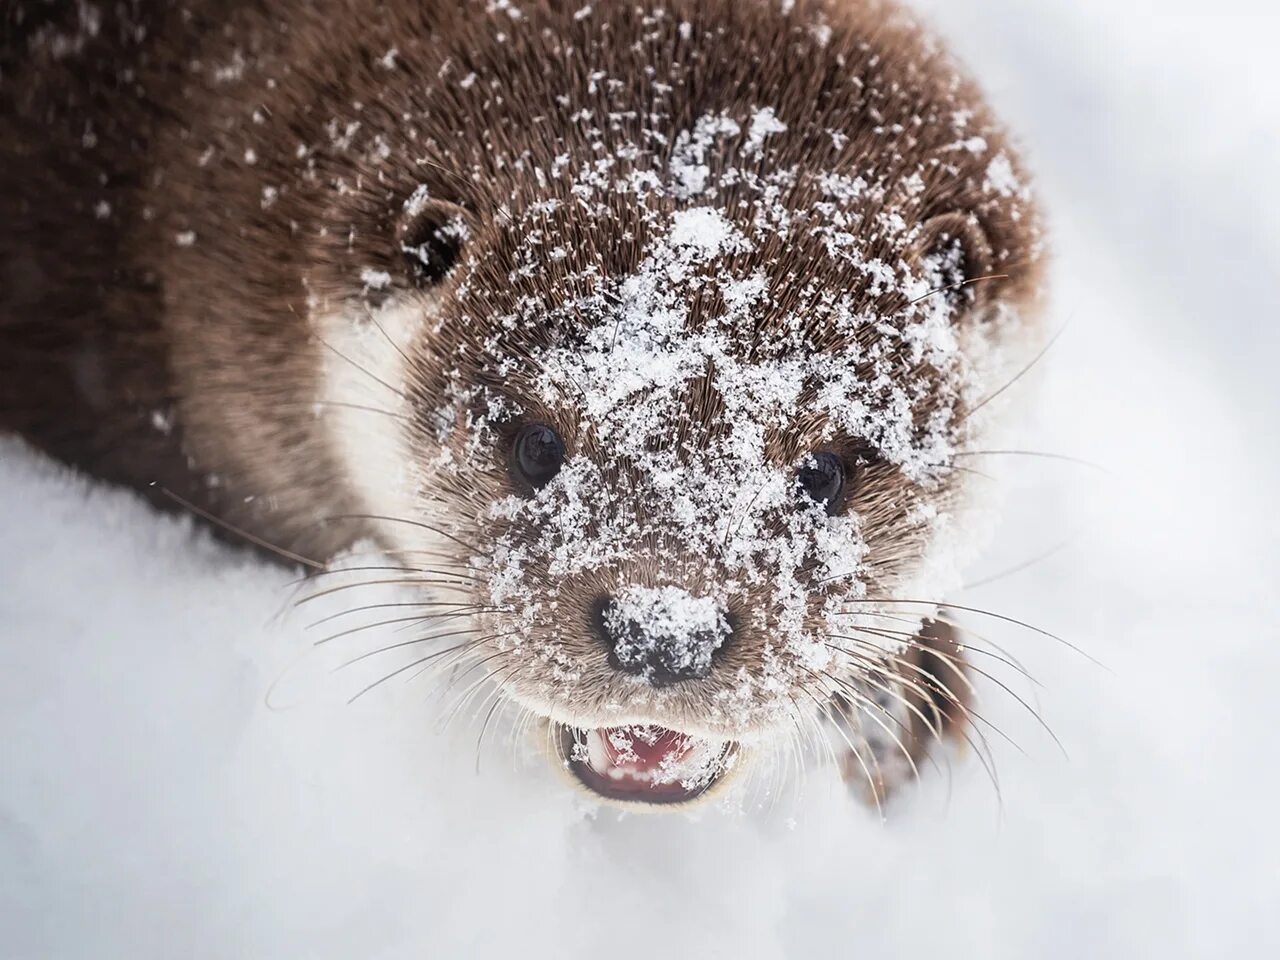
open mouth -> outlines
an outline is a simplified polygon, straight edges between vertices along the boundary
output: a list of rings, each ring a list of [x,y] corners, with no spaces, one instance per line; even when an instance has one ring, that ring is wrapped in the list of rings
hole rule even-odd
[[[703,739],[654,725],[631,725],[590,729],[565,728],[563,745],[569,769],[587,788],[608,799],[639,804],[676,804],[688,802],[706,793],[733,767],[737,752],[735,742]]]

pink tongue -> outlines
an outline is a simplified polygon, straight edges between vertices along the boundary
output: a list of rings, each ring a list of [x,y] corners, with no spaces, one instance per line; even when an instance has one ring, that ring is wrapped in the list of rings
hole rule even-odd
[[[616,768],[637,772],[647,772],[681,757],[692,747],[691,739],[685,734],[659,728],[607,728],[603,730],[605,751],[610,763]]]

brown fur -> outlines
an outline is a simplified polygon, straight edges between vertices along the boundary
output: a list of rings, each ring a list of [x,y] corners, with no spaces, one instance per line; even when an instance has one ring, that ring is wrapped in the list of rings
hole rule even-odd
[[[511,312],[524,294],[570,298],[566,277],[591,262],[607,277],[635,269],[646,227],[623,202],[608,225],[576,218],[566,204],[545,225],[568,243],[569,259],[512,283],[518,238],[500,228],[500,205],[526,195],[527,171],[495,159],[528,156],[531,168],[592,147],[557,98],[570,88],[580,97],[589,35],[606,16],[615,39],[605,72],[624,86],[573,106],[605,110],[616,100],[644,113],[654,107],[649,71],[683,78],[673,128],[709,110],[775,103],[780,117],[816,117],[848,138],[844,143],[788,136],[785,161],[857,171],[871,162],[886,180],[904,179],[951,136],[946,115],[957,103],[974,112],[993,153],[1006,145],[976,92],[893,5],[802,1],[793,21],[765,2],[672,0],[656,21],[650,4],[596,2],[591,25],[574,19],[581,2],[532,2],[519,22],[455,0],[203,0],[103,3],[97,27],[83,22],[82,5],[57,1],[6,5],[0,98],[0,426],[103,478],[143,488],[155,483],[281,547],[324,559],[365,531],[325,520],[359,510],[312,406],[326,349],[306,322],[310,297],[349,303],[377,299],[359,280],[361,269],[377,265],[392,275],[391,295],[413,297],[424,280],[406,271],[399,245],[414,226],[398,214],[415,187],[426,183],[435,202],[422,216],[465,219],[469,301],[455,299],[458,275],[424,290],[448,319],[410,347],[417,376],[404,387],[423,414],[437,406],[457,374],[434,358],[476,356],[487,318]],[[974,235],[967,275],[1010,274],[1010,280],[957,293],[968,311],[987,301],[1027,303],[1039,290],[1037,221],[1029,201],[986,196],[980,189],[986,163],[960,152],[915,196],[897,198],[907,220]],[[917,494],[883,467],[885,477],[856,508],[872,516],[871,543],[885,577],[921,552],[901,519]],[[827,290],[844,279],[812,273],[816,238],[767,248],[773,278]],[[448,503],[484,503],[510,492],[505,472],[495,468],[440,490]],[[544,412],[573,444],[592,450],[569,409]],[[794,459],[812,443],[803,431],[771,440],[776,456]],[[506,346],[516,354],[538,347],[540,332],[514,333]],[[795,25],[820,12],[831,29],[829,41]],[[890,293],[866,297],[886,317],[902,308]],[[416,453],[430,457],[434,436],[424,422],[415,436]],[[622,118],[616,137],[630,136],[639,122]],[[801,210],[815,199],[801,191],[788,201]],[[601,585],[574,594],[586,609]],[[693,41],[681,40],[676,24],[691,21]],[[485,79],[470,88],[459,83],[471,72]],[[491,376],[478,364],[461,377]],[[523,390],[519,372],[503,389]],[[732,654],[749,663],[753,647]]]

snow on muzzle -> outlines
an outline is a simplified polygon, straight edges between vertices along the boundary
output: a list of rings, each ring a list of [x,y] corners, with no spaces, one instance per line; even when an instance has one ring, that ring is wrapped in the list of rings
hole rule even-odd
[[[697,597],[680,588],[669,586],[662,587],[630,586],[609,597],[602,597],[596,611],[596,629],[609,652],[609,664],[620,672],[643,679],[652,687],[665,687],[688,681],[704,679],[711,673],[716,656],[732,638],[732,628],[723,604],[709,597]]]
[[[733,767],[737,756],[737,745],[733,742],[699,738],[656,725],[632,725],[589,729],[565,727],[563,746],[569,769],[588,789],[608,799],[639,804],[675,804],[688,802],[706,793]]]

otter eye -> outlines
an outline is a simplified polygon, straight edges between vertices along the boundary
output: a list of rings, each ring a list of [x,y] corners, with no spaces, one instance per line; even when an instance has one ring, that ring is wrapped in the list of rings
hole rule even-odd
[[[523,483],[535,489],[543,487],[553,479],[562,467],[565,457],[565,447],[560,435],[550,426],[543,424],[531,424],[521,429],[515,440],[512,463],[514,472]]]
[[[797,476],[799,485],[806,495],[815,502],[824,506],[828,515],[835,515],[842,505],[846,478],[843,460],[836,454],[829,452],[819,452],[811,456],[799,469]]]

